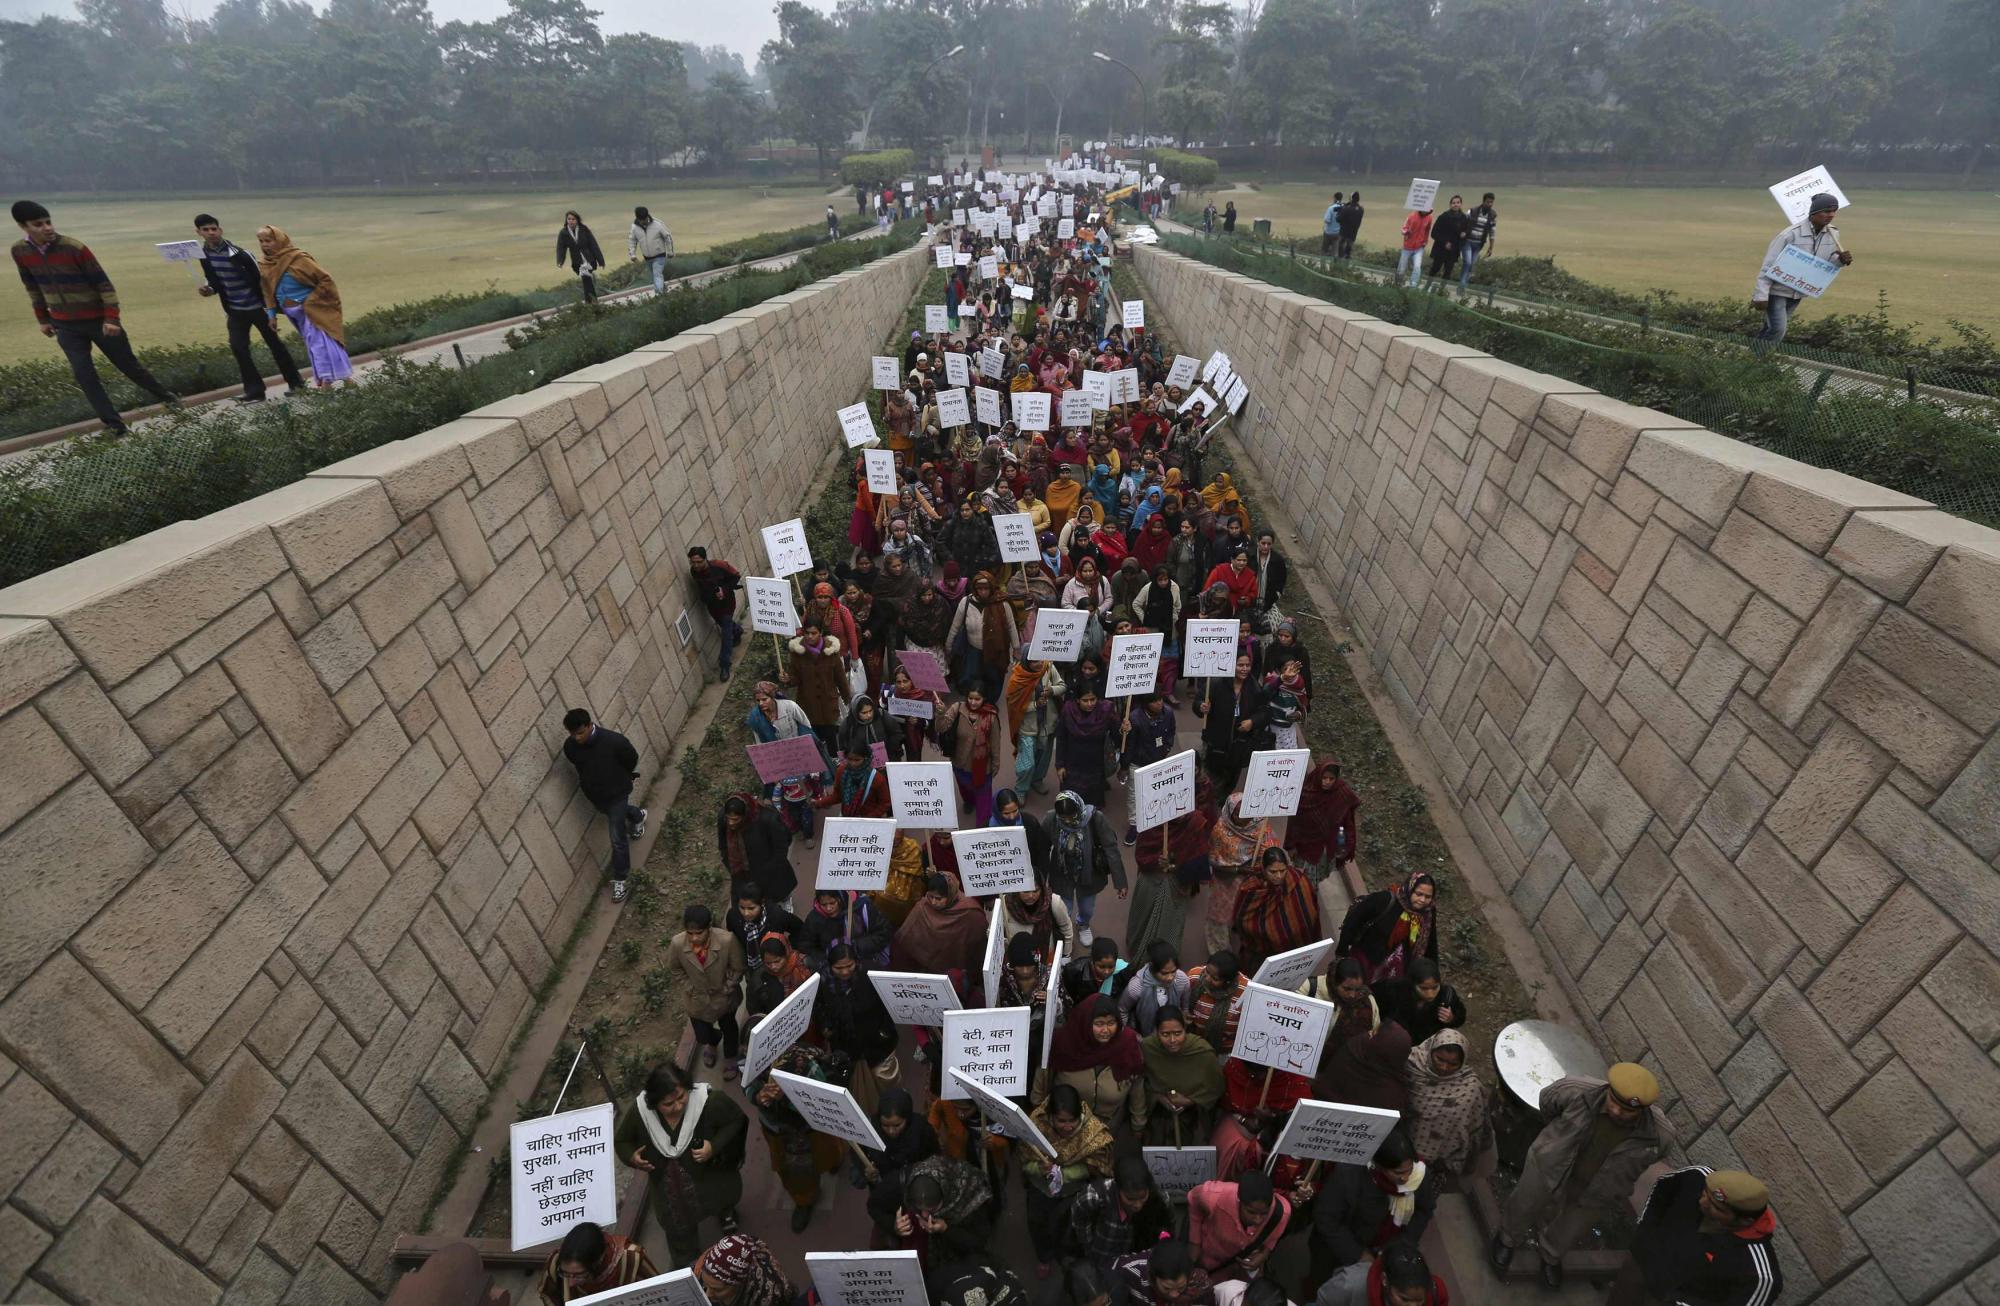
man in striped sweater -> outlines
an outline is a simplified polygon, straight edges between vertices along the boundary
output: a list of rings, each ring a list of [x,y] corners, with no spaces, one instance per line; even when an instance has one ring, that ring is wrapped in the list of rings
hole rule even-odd
[[[137,359],[121,325],[116,290],[89,248],[76,239],[57,234],[47,209],[34,201],[20,200],[12,204],[11,214],[24,235],[10,250],[42,333],[57,340],[69,362],[74,380],[107,430],[123,434],[126,426],[97,374],[91,354],[93,344],[134,384],[170,405],[177,400]]]

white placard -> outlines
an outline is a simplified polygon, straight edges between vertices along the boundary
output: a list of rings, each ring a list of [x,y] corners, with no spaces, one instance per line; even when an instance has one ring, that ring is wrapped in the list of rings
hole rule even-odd
[[[1036,561],[1039,553],[1032,517],[1026,513],[994,514],[991,518],[1002,560],[1009,563]]]
[[[961,227],[968,225],[968,219],[967,210],[963,208],[956,208],[951,211],[951,221],[954,226]]]
[[[887,711],[889,715],[909,719],[932,720],[934,715],[934,705],[929,699],[907,699],[892,695],[887,701]]]
[[[1202,376],[1205,381],[1213,381],[1218,374],[1227,372],[1230,366],[1228,357],[1224,351],[1216,349],[1205,362],[1202,372]]]
[[[1066,390],[1061,394],[1059,421],[1061,426],[1067,428],[1089,427],[1091,421],[1091,403],[1089,395],[1080,390]]]
[[[945,1098],[953,1098],[952,1085],[958,1085],[957,1097],[973,1099],[989,1122],[995,1124],[1008,1136],[1037,1149],[1045,1156],[1055,1156],[1055,1150],[1030,1117],[1011,1101],[979,1083],[978,1079],[948,1070]]]
[[[1118,369],[1110,374],[1113,382],[1113,401],[1119,403],[1138,403],[1141,399],[1141,389],[1137,368]]]
[[[1239,1026],[1231,1055],[1246,1061],[1310,1078],[1315,1074],[1335,1013],[1334,1004],[1253,982],[1247,985],[1239,1002]]]
[[[871,356],[870,362],[873,389],[895,390],[901,388],[901,380],[898,373],[898,361],[894,357],[882,356]]]
[[[1186,412],[1198,403],[1202,405],[1204,415],[1212,416],[1220,406],[1206,388],[1197,385],[1184,399],[1177,409],[1177,414]]]
[[[941,428],[947,429],[969,425],[971,420],[964,389],[954,388],[938,392],[937,397],[938,422]],[[952,355],[950,357],[958,358],[961,369],[965,366],[962,356]]]
[[[837,409],[836,413],[846,446],[851,449],[875,442],[879,438],[866,403],[862,402]]]
[[[904,828],[955,829],[958,823],[956,785],[950,762],[890,762],[886,768],[895,824]]]
[[[744,580],[753,632],[774,634],[787,638],[798,633],[801,623],[793,603],[791,589],[783,580],[763,577],[745,576]]]
[[[954,252],[951,246],[947,244],[941,244],[934,247],[934,256],[935,266],[939,269],[950,269],[954,264]]]
[[[1131,774],[1137,827],[1142,833],[1191,812],[1195,809],[1195,754],[1191,749],[1155,763],[1134,769]]]
[[[804,1260],[821,1306],[927,1306],[928,1301],[922,1269],[915,1250],[864,1252],[807,1252]]]
[[[1790,222],[1796,224],[1804,221],[1809,215],[1811,197],[1818,193],[1830,193],[1842,208],[1849,206],[1849,201],[1822,164],[1767,188]]]
[[[949,317],[946,305],[925,305],[925,331],[936,334],[944,334],[949,332]]]
[[[1319,974],[1335,946],[1336,940],[1324,939],[1266,958],[1252,978],[1253,983],[1288,992],[1295,991],[1310,978]]]
[[[1281,1154],[1356,1166],[1370,1166],[1377,1149],[1400,1121],[1400,1114],[1393,1110],[1328,1102],[1307,1098],[1298,1102],[1274,1146],[1271,1161]]]
[[[1122,319],[1124,327],[1128,329],[1144,328],[1145,324],[1144,302],[1140,300],[1122,300]]]
[[[999,276],[998,257],[993,255],[987,255],[980,258],[979,263],[979,275],[984,280],[997,280]]]
[[[1142,1155],[1157,1185],[1169,1200],[1184,1198],[1191,1189],[1216,1178],[1217,1168],[1217,1149],[1211,1146],[1163,1147],[1147,1146],[1142,1148]]]
[[[1441,181],[1435,179],[1413,178],[1408,189],[1404,208],[1409,211],[1426,211],[1433,209]]]
[[[1026,657],[1033,660],[1067,662],[1075,660],[1080,654],[1090,613],[1082,609],[1045,606],[1035,609],[1033,617],[1033,630],[1028,640],[1025,652]]]
[[[1242,816],[1264,818],[1289,817],[1297,814],[1302,786],[1310,767],[1310,751],[1303,749],[1288,750],[1261,750],[1253,752],[1243,785],[1243,800],[1239,811]]]
[[[1808,298],[1818,298],[1826,292],[1842,268],[1839,263],[1812,255],[1794,246],[1786,246],[1781,250],[1777,262],[1764,268],[1762,273],[1776,285],[1787,287]]]
[[[770,1075],[810,1127],[816,1131],[878,1151],[886,1150],[877,1130],[846,1087],[774,1069]]]
[[[1186,677],[1217,677],[1234,678],[1241,624],[1239,619],[1193,619],[1188,620],[1182,655],[1181,676]]]
[[[968,1079],[1005,1098],[1027,1094],[1029,1085],[1028,1044],[1031,1026],[1031,1007],[1022,1006],[1006,1008],[983,1008],[945,1013],[943,1025],[944,1066],[958,1076],[947,1075],[942,1096],[953,1101],[971,1096],[961,1084]]]
[[[785,522],[762,528],[762,537],[770,562],[773,576],[781,579],[812,568],[813,564],[802,520],[795,518]]]
[[[958,267],[965,267],[970,265],[972,261],[972,256],[970,252],[961,250],[954,255],[954,264]]]
[[[1025,243],[1034,237],[1039,229],[1039,223],[1035,221],[1025,221],[1014,224],[1014,238],[1017,243]]]
[[[802,1038],[810,1026],[821,976],[816,972],[753,1026],[746,1042],[744,1058],[740,1068],[742,1083],[752,1082],[772,1066],[779,1054]]]
[[[1033,289],[1031,285],[1019,283],[1014,283],[1010,289],[1011,298],[1015,300],[1032,301],[1033,297]]]
[[[1091,408],[1096,411],[1107,411],[1113,401],[1114,385],[1112,374],[1092,369],[1086,369],[1083,375],[1081,389],[1087,397]]]
[[[200,259],[202,248],[202,242],[197,240],[177,241],[156,243],[156,250],[163,261],[185,263],[191,263]]]
[[[511,1251],[556,1242],[580,1221],[611,1225],[617,1218],[618,1195],[613,1143],[616,1122],[614,1105],[605,1103],[510,1125],[509,1164],[511,1179]]]
[[[983,993],[986,1003],[991,1004],[997,1001],[1000,978],[1004,963],[1006,941],[1003,930],[1002,905],[996,901],[989,910],[989,922],[982,962]]]
[[[970,361],[963,353],[956,351],[947,351],[944,355],[946,378],[948,386],[968,389],[972,383]]]
[[[927,178],[927,185],[931,187],[941,187],[945,184],[943,175],[929,175]]]
[[[1054,945],[1048,971],[1048,980],[1045,991],[1044,1031],[1041,1043],[1039,1065],[1045,1068],[1049,1065],[1054,1038],[1058,1027],[1065,1014],[1065,1006],[1062,993],[1061,975],[1064,964],[1064,947],[1059,938]]]
[[[1167,378],[1167,384],[1173,388],[1184,389],[1195,379],[1201,362],[1192,356],[1176,355]]]
[[[1233,377],[1224,396],[1224,400],[1229,412],[1232,416],[1239,412],[1247,396],[1247,386],[1241,375]]]
[[[877,449],[864,450],[865,479],[868,489],[875,494],[893,495],[897,493],[898,485],[894,457],[892,451]]]
[[[966,894],[977,897],[1024,891],[1034,887],[1035,877],[1029,858],[1025,826],[1003,826],[952,830],[951,839],[958,862],[961,885]]]
[[[886,888],[897,828],[895,820],[883,818],[827,817],[821,832],[815,888],[821,890],[851,890],[874,891]]]
[[[990,388],[980,387],[975,392],[977,416],[980,423],[993,427],[1000,427],[1004,420],[998,392]]]
[[[1005,357],[1001,349],[996,345],[989,345],[981,349],[979,361],[981,375],[989,379],[998,380],[1004,379]]]
[[[1015,392],[1011,394],[1013,417],[1019,429],[1023,431],[1049,431],[1050,397],[1046,392]]]
[[[568,1306],[710,1306],[709,1299],[691,1269],[681,1269],[656,1276],[625,1287],[612,1289],[571,1300]]]
[[[1065,216],[1058,219],[1057,232],[1057,238],[1061,240],[1069,240],[1075,238],[1075,223],[1072,217]]]
[[[1074,196],[1067,192],[1059,196],[1059,213],[1064,217],[1074,217]]]
[[[1164,632],[1144,633],[1112,637],[1106,696],[1112,698],[1149,694],[1155,689],[1164,638]]]
[[[948,976],[939,974],[887,971],[869,971],[869,977],[894,1023],[933,1028],[942,1027],[945,1012],[961,1009],[962,1005]]]

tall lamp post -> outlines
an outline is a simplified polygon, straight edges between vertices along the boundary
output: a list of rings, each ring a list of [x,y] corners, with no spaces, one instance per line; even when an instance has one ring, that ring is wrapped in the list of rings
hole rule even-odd
[[[917,92],[921,95],[923,84],[930,71],[943,61],[951,58],[962,52],[965,47],[960,44],[931,60],[922,71],[916,81]],[[886,89],[873,99],[864,117],[864,123],[872,123],[872,117],[881,100],[889,93]],[[867,148],[869,131],[864,126],[862,145],[863,150]]]
[[[1147,124],[1149,116],[1149,98],[1146,85],[1142,77],[1129,65],[1101,51],[1092,51],[1092,58],[1120,67],[1133,77],[1140,90],[1142,99],[1141,137],[1141,149],[1145,149],[1147,138]]]

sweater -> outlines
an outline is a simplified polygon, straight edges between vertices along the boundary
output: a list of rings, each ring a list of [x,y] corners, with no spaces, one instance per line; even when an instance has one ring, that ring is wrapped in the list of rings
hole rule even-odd
[[[600,726],[595,727],[588,741],[580,744],[573,738],[565,738],[563,754],[577,770],[580,788],[590,801],[601,808],[617,800],[631,795],[639,761],[636,750],[627,737]]]
[[[1661,1176],[1654,1185],[1632,1239],[1632,1254],[1651,1293],[1696,1306],[1767,1306],[1778,1298],[1784,1284],[1772,1243],[1776,1220],[1768,1208],[1754,1223],[1741,1230],[1705,1227],[1699,1203],[1710,1169],[1692,1165]]]
[[[116,289],[89,248],[73,238],[59,235],[46,248],[24,239],[14,242],[11,253],[38,323],[118,321],[120,315]]]

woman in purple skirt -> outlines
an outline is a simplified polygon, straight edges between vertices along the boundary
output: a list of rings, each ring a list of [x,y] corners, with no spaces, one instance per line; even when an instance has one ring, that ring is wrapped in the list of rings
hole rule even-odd
[[[297,248],[283,230],[269,225],[258,228],[257,237],[263,254],[259,268],[268,312],[274,322],[281,312],[294,323],[305,346],[316,386],[323,388],[351,379],[354,371],[344,344],[344,321],[340,296],[333,280],[308,253]]]

